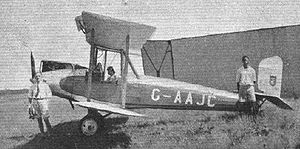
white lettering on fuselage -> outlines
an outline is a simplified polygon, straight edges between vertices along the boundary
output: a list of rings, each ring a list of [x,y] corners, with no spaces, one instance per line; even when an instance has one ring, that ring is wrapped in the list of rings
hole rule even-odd
[[[204,105],[205,100],[203,99],[205,99],[205,95],[203,94],[202,93],[202,98],[201,102],[202,103],[196,102],[197,105]]]
[[[211,104],[211,100],[216,100],[216,97],[214,95],[210,94],[200,94],[200,98],[199,99],[197,98],[193,99],[192,93],[190,92],[189,91],[186,99],[184,103],[184,104],[188,105],[192,105],[193,104],[193,100],[198,101],[194,103],[200,106],[207,105],[209,107],[213,107],[216,105],[212,103]],[[161,95],[163,99],[166,98],[171,98],[173,97],[169,95],[165,95],[161,94],[161,93],[160,89],[153,89],[152,91],[151,98],[153,101],[157,101],[161,99]],[[179,91],[177,91],[177,93],[175,97],[173,102],[176,104],[176,103],[181,104],[182,102],[181,96],[181,92]],[[201,100],[201,102],[197,102],[200,100]]]
[[[174,101],[174,103],[178,103],[177,102],[181,103],[181,96],[180,91],[178,91]]]
[[[155,96],[155,92],[159,92],[158,93],[161,91],[158,89],[153,89],[151,96],[152,100],[157,101],[160,99],[160,95],[158,94],[159,95]]]
[[[191,92],[189,92],[186,100],[185,104],[189,104],[187,103],[193,104],[193,101]]]
[[[212,107],[216,106],[214,105],[216,104],[211,104],[210,100],[211,102],[211,99],[216,99],[216,97],[212,95],[208,95],[207,100],[207,106]]]
[[[171,98],[171,96],[169,95],[163,95],[163,97],[167,98]]]

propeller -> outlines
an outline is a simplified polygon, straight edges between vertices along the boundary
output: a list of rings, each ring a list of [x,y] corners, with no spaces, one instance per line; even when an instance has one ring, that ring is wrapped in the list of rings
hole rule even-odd
[[[31,52],[31,76],[32,74],[31,80],[32,82],[32,80],[36,74],[35,65],[35,63],[32,51]]]

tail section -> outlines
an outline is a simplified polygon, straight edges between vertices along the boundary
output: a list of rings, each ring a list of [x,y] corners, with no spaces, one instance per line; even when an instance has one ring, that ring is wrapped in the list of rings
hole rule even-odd
[[[286,102],[282,99],[280,97],[281,91],[282,77],[283,63],[281,58],[277,56],[272,57],[268,58],[262,60],[259,64],[258,79],[258,89],[264,92],[262,93],[256,93],[256,96],[257,100],[263,101],[267,100],[280,108],[285,109],[292,110],[292,107]]]

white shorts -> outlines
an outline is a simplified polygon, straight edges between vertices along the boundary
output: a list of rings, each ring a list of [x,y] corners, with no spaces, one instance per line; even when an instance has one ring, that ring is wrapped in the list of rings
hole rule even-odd
[[[241,85],[239,89],[239,102],[250,102],[248,101],[254,102],[256,101],[255,92],[254,86],[252,85]]]

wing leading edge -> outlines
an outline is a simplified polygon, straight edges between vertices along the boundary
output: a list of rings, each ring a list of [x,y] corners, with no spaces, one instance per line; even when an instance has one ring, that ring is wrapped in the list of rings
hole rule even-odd
[[[73,102],[73,104],[86,108],[90,108],[95,109],[99,111],[102,111],[110,113],[125,115],[129,116],[144,117],[147,115],[140,114],[133,111],[128,110],[120,107],[114,106],[109,103],[101,102],[102,103],[94,102]]]

